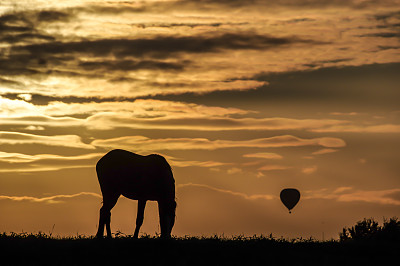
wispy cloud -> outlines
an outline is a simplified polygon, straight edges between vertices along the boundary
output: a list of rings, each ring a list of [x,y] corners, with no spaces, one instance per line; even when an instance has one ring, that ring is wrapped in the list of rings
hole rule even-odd
[[[311,129],[310,131],[322,133],[335,132],[340,132],[361,133],[400,133],[400,125],[396,124],[384,124],[382,125],[341,125],[323,128],[315,129]]]
[[[346,146],[346,144],[342,139],[325,137],[321,138],[308,139],[304,139],[289,135],[282,136],[247,140],[211,140],[203,138],[176,138],[152,139],[142,136],[131,136],[108,139],[97,139],[90,144],[97,147],[116,147],[128,149],[134,148],[141,151],[174,150],[211,150],[227,148],[239,148],[248,147],[259,148],[282,147],[319,146],[333,148],[338,148]]]
[[[258,171],[269,171],[280,170],[284,170],[292,168],[291,166],[280,165],[274,164],[270,164],[272,165],[265,165],[259,168],[258,167]]]
[[[312,155],[321,155],[326,154],[333,153],[338,151],[338,149],[320,149],[320,150],[313,152]]]
[[[188,161],[171,158],[171,160],[169,157],[168,161],[170,162],[172,166],[177,167],[201,167],[210,168],[228,165],[231,163],[226,163],[215,161]]]
[[[3,161],[13,163],[21,163],[36,162],[42,160],[52,160],[53,162],[58,161],[78,161],[99,158],[105,154],[99,153],[92,153],[80,155],[72,156],[65,156],[50,154],[41,154],[31,155],[18,153],[14,153],[0,152],[0,161]]]
[[[62,203],[64,199],[68,199],[73,198],[84,196],[90,196],[98,198],[103,198],[99,194],[91,192],[80,192],[80,193],[65,195],[57,195],[45,197],[41,197],[23,196],[12,196],[0,195],[0,200],[24,201],[27,201],[37,203],[47,203],[51,204]]]
[[[324,189],[317,191],[306,191],[305,194],[304,199],[330,199],[345,202],[355,202],[359,201],[371,203],[375,203],[387,205],[400,205],[400,201],[398,196],[395,196],[400,194],[400,188],[387,189],[383,190],[364,190],[356,189],[352,187],[340,187],[332,191],[333,190],[328,189]]]
[[[51,154],[37,154],[33,155],[18,153],[0,152],[0,173],[10,173],[33,172],[37,172],[58,171],[64,169],[95,168],[96,162],[106,153],[90,153],[72,156],[66,156]],[[186,160],[167,155],[163,155],[173,167],[199,167],[210,168],[231,165],[231,163],[222,162],[210,160],[205,161],[193,160]]]
[[[312,174],[316,172],[318,168],[318,166],[314,165],[315,166],[305,167],[302,169],[302,173],[307,174],[307,175]]]
[[[204,119],[195,117],[189,119],[181,117],[175,118],[173,114],[167,117],[161,117],[145,119],[139,119],[132,117],[130,113],[99,113],[88,118],[86,124],[90,129],[107,130],[118,127],[125,127],[138,129],[142,128],[153,129],[197,130],[205,131],[226,130],[299,130],[303,129],[316,130],[334,125],[339,125],[347,122],[346,121],[325,119],[297,119],[276,117],[272,118],[238,118],[226,117],[210,116]]]
[[[210,106],[184,102],[148,99],[139,99],[132,102],[125,101],[105,102],[71,103],[66,103],[58,101],[51,102],[46,105],[38,105],[18,99],[0,98],[2,125],[18,125],[42,127],[49,126],[65,127],[78,126],[86,127],[93,130],[108,130],[118,128],[151,129],[196,130],[209,131],[226,130],[321,130],[350,123],[345,120],[323,119],[297,119],[280,117],[264,118],[257,118],[249,117],[258,112],[238,108]]]
[[[0,131],[0,144],[8,144],[12,145],[27,144],[34,144],[54,146],[67,147],[85,149],[94,149],[94,146],[87,144],[83,143],[80,136],[75,135],[61,135],[49,136],[30,134],[26,133],[12,132]]]
[[[250,154],[244,154],[243,157],[250,158],[254,158],[271,159],[283,159],[283,156],[280,155],[275,153],[254,153]]]
[[[276,199],[277,197],[273,195],[265,194],[256,194],[250,195],[243,193],[225,189],[215,188],[215,187],[203,184],[199,184],[187,183],[188,184],[183,184],[177,185],[178,190],[183,188],[190,187],[194,187],[212,190],[218,192],[231,195],[240,197],[247,200],[258,200],[260,199],[265,200],[269,200]]]

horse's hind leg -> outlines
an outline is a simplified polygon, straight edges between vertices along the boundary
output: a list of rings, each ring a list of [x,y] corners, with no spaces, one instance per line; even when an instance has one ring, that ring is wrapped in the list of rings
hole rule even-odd
[[[100,210],[100,214],[98,230],[96,235],[97,239],[103,237],[104,233],[104,226],[106,226],[107,233],[107,237],[110,238],[112,237],[110,225],[111,215],[111,210],[115,205],[116,204],[119,197],[119,195],[115,195],[110,197],[104,197],[103,195],[103,205]]]

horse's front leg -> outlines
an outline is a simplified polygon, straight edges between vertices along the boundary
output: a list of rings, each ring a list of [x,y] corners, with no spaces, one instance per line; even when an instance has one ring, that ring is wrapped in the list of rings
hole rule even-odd
[[[136,240],[138,237],[140,228],[143,223],[144,217],[144,213],[146,202],[146,200],[138,200],[137,218],[136,219],[136,227],[134,232],[134,236],[133,236]]]

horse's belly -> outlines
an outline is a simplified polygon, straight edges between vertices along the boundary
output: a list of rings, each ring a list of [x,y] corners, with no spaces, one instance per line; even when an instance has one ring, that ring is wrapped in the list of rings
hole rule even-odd
[[[160,198],[158,196],[154,194],[152,196],[152,194],[134,193],[129,192],[126,192],[122,193],[122,195],[127,198],[135,200],[145,200],[156,201]]]
[[[137,187],[133,188],[124,188],[121,194],[125,197],[130,199],[139,200],[158,200],[159,198],[159,194],[156,190],[152,189],[140,188],[141,187]]]

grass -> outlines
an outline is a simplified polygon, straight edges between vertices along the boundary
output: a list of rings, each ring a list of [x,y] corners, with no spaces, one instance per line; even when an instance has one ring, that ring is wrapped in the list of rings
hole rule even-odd
[[[357,241],[338,242],[333,240],[322,242],[311,239],[294,239],[288,240],[271,236],[259,236],[247,237],[241,236],[225,237],[221,236],[201,237],[188,236],[184,237],[175,237],[169,240],[160,239],[156,236],[143,235],[140,239],[134,239],[129,235],[117,234],[115,238],[98,240],[88,236],[65,237],[55,237],[42,233],[35,234],[23,233],[2,233],[0,237],[0,251],[1,256],[0,265],[129,265],[285,265],[388,265],[398,260],[398,251],[400,247],[399,242]]]

